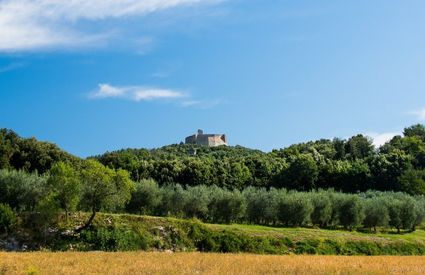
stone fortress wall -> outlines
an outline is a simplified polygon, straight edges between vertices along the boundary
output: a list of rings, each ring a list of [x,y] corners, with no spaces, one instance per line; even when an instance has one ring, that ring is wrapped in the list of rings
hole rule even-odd
[[[195,135],[188,136],[185,140],[185,144],[194,144],[213,147],[223,145],[227,145],[227,139],[225,134],[204,134],[202,130],[199,129]]]

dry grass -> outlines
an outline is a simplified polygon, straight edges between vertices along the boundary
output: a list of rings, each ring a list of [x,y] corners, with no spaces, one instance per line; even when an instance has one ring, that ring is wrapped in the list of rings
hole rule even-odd
[[[139,252],[117,253],[92,252],[84,253],[69,252],[61,253],[36,252],[32,253],[10,253],[0,252],[0,274],[425,274],[425,257],[417,256],[294,256],[275,256],[244,254],[172,253],[157,253]]]

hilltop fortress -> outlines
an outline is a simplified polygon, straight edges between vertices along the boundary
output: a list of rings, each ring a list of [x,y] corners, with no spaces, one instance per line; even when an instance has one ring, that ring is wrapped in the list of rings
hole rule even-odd
[[[189,136],[185,138],[185,144],[194,144],[208,146],[213,147],[223,145],[227,145],[227,139],[225,134],[205,134],[204,135],[203,130],[199,129],[196,134]]]

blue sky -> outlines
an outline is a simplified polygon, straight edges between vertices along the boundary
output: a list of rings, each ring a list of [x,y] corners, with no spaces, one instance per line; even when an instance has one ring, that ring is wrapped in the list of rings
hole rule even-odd
[[[379,0],[316,1],[236,0],[152,0],[148,1],[126,0],[84,0],[62,1],[40,0],[0,0],[0,127],[12,128],[21,135],[50,141],[81,157],[122,148],[151,148],[179,142],[200,128],[210,132],[227,134],[231,145],[238,144],[267,151],[300,142],[322,138],[347,137],[359,133],[369,134],[379,144],[401,131],[404,127],[425,121],[425,2],[420,0],[403,1]]]

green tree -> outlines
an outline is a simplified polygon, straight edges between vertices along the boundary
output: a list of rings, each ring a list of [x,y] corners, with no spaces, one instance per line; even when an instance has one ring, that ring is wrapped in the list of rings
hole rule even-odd
[[[0,170],[0,203],[4,203],[7,204],[18,212],[25,211],[34,211],[38,201],[45,195],[46,185],[46,177],[35,174],[29,174],[23,171],[7,170]]]
[[[420,137],[425,143],[425,125],[421,124],[418,124],[405,128],[403,134],[407,137],[413,137],[415,136]]]
[[[75,210],[81,198],[81,183],[79,175],[77,171],[70,165],[62,162],[57,162],[59,163],[54,164],[50,170],[50,175],[47,181],[49,187],[49,191],[53,193],[54,198],[58,203],[58,205],[65,211],[66,219],[69,213]]]
[[[245,213],[246,202],[240,191],[237,190],[231,191],[225,189],[217,188],[211,188],[211,200],[209,206],[210,217],[211,217],[213,222],[224,223],[229,223],[241,219]]]
[[[77,229],[77,232],[84,230],[90,226],[97,212],[103,209],[115,209],[123,206],[131,199],[131,192],[135,189],[134,184],[131,180],[128,172],[120,169],[118,170],[113,170],[104,166],[95,160],[87,160],[84,165],[84,168],[81,175],[83,186],[83,204],[87,210],[91,211],[91,215],[87,222],[81,227]]]
[[[399,178],[399,181],[401,186],[401,190],[409,194],[416,195],[425,195],[425,170],[421,170],[409,169],[405,171],[404,171]]]
[[[401,222],[403,229],[410,230],[414,231],[417,217],[417,208],[416,203],[414,199],[406,196],[402,202],[400,206],[401,207],[400,212],[401,218]]]
[[[310,216],[313,211],[313,207],[312,203],[310,199],[306,194],[307,193],[290,192],[281,197],[281,199],[278,204],[278,214],[280,222],[286,225],[298,226],[302,226],[310,221]]]
[[[293,189],[305,191],[310,190],[316,188],[315,184],[318,178],[319,170],[315,160],[312,155],[308,154],[299,154],[301,155],[293,156],[290,160],[288,169],[284,170],[282,173],[281,179],[284,186]]]
[[[318,225],[321,227],[325,227],[331,219],[332,215],[332,204],[331,200],[327,192],[320,191],[322,192],[312,193],[311,194],[311,200],[313,208],[311,215],[311,220],[313,224],[314,225]]]
[[[346,143],[345,146],[345,151],[349,159],[363,159],[372,155],[373,155],[374,149],[371,139],[360,134],[350,138]]]
[[[162,200],[162,193],[157,183],[154,180],[150,179],[148,180],[142,180],[135,183],[135,190],[132,192],[130,200],[126,206],[127,211],[134,213],[149,215],[154,215],[157,208],[160,204]]]
[[[387,154],[381,154],[371,159],[369,164],[373,181],[372,189],[387,191],[388,190],[396,191],[400,191],[401,189],[399,178],[406,170],[411,169],[412,165],[411,164],[412,158],[413,157],[398,149],[396,149],[391,152]]]
[[[210,203],[210,190],[204,185],[198,185],[200,186],[187,187],[187,196],[185,201],[184,210],[186,217],[191,218],[195,217],[204,220],[208,219],[209,208],[208,207]]]
[[[165,216],[171,216],[169,215],[180,217],[184,217],[184,207],[186,203],[187,199],[187,193],[180,184],[171,184],[170,185],[166,185],[161,188],[161,196],[162,200],[158,207],[158,214]]]
[[[388,208],[389,216],[389,225],[394,228],[396,228],[398,233],[400,233],[400,229],[402,228],[402,224],[401,213],[402,203],[400,200],[390,197],[392,198],[389,198]]]
[[[266,224],[271,221],[270,218],[272,216],[277,216],[276,200],[271,198],[270,193],[264,188],[260,188],[248,187],[243,190],[242,194],[245,198],[247,204],[246,209],[246,217],[249,223],[262,224]]]
[[[354,228],[360,225],[363,220],[364,216],[363,208],[361,199],[356,195],[346,195],[342,197],[342,200],[339,205],[339,220],[340,224],[351,231]]]
[[[11,228],[15,225],[17,221],[17,217],[15,213],[9,205],[0,203],[0,233],[8,233]]]
[[[384,227],[388,225],[389,219],[389,213],[386,202],[383,198],[376,197],[366,200],[364,210],[365,216],[363,222],[364,227],[373,228],[376,233],[376,226],[382,226]]]

